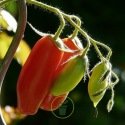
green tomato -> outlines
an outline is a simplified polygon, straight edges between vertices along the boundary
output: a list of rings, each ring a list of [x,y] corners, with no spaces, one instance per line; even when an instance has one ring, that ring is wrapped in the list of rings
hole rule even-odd
[[[58,96],[63,94],[69,92],[74,89],[81,80],[85,74],[87,66],[87,57],[77,56],[76,57],[69,60],[65,65],[61,71],[58,76],[55,80],[54,82],[54,86],[52,87],[51,92],[54,96]]]
[[[89,96],[91,100],[93,103],[94,107],[98,106],[97,105],[103,97],[106,91],[109,81],[110,77],[110,73],[111,65],[108,61],[104,61],[99,63],[92,69],[92,74],[89,80],[88,86],[88,90]]]

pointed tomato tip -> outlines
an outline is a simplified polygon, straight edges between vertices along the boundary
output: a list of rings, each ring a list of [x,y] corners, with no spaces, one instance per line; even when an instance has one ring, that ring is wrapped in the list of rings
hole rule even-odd
[[[37,111],[33,111],[25,109],[22,109],[18,108],[19,112],[24,115],[34,115],[38,112]]]
[[[21,114],[26,115],[35,115],[37,113],[38,109],[39,108],[34,108],[29,105],[28,107],[23,105],[23,106],[19,104],[17,107],[18,110]]]
[[[96,108],[98,104],[98,102],[93,102],[94,109],[95,108]]]

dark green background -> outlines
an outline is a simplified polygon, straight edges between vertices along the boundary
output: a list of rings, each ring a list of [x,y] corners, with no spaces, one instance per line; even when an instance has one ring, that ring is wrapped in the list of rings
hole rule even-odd
[[[110,91],[107,92],[103,100],[99,104],[97,108],[98,110],[98,115],[96,119],[96,111],[93,107],[92,103],[89,98],[87,91],[87,84],[88,78],[85,83],[83,81],[76,87],[74,91],[71,92],[69,96],[74,102],[75,106],[75,110],[73,114],[70,118],[63,120],[57,119],[59,118],[54,117],[52,113],[40,110],[35,116],[29,116],[25,119],[18,122],[18,125],[93,125],[91,124],[98,125],[125,125],[125,66],[125,8],[123,0],[82,0],[40,0],[48,4],[59,8],[65,12],[69,14],[74,14],[80,17],[82,21],[82,26],[88,33],[91,36],[95,39],[103,42],[111,47],[113,51],[113,55],[111,61],[113,65],[113,69],[118,73],[120,80],[119,84],[115,88],[115,104],[113,110],[109,113],[107,112],[106,107],[107,102],[110,97]],[[59,25],[58,19],[53,13],[49,13],[38,8],[30,5],[28,8],[28,21],[33,24],[33,26],[40,30],[44,32],[53,33],[55,32]],[[16,61],[13,61],[10,67],[6,76],[2,90],[3,105],[9,105],[16,106],[16,82],[21,68]],[[28,44],[32,47],[36,41],[40,38],[28,25],[25,32],[25,40],[27,40]],[[95,52],[93,47],[89,54],[90,64],[91,68],[98,60]],[[63,37],[70,34],[72,28],[67,26],[64,31],[62,35]]]

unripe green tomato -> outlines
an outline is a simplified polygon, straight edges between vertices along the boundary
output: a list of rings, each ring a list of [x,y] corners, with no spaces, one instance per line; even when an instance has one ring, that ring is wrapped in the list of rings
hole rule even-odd
[[[66,63],[64,67],[60,72],[57,78],[55,79],[54,84],[51,90],[51,92],[54,96],[58,96],[66,93],[69,92],[74,89],[81,80],[85,74],[87,66],[87,57],[83,57],[78,55],[78,56],[75,57],[71,59],[67,62]]]
[[[89,80],[88,87],[88,93],[90,98],[93,103],[94,107],[98,106],[97,105],[103,97],[106,91],[106,89],[108,85],[108,81],[109,77],[108,77],[111,66],[109,62],[104,61],[99,63],[93,68],[92,73],[92,74]]]

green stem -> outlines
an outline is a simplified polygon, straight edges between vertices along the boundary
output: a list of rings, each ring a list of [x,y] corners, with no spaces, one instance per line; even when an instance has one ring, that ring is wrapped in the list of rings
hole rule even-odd
[[[71,15],[66,14],[62,12],[58,9],[54,7],[47,5],[41,2],[39,2],[35,0],[27,0],[27,3],[32,4],[33,4],[40,7],[44,9],[46,9],[57,14],[59,16],[61,24],[60,25],[56,33],[55,34],[54,39],[56,40],[58,38],[62,31],[65,25],[65,23],[64,18],[75,27],[75,29],[71,37],[72,38],[74,38],[76,35],[77,37],[78,31],[87,39],[88,43],[87,48],[86,46],[85,55],[89,49],[90,45],[90,43],[92,43],[96,50],[101,60],[104,60],[105,59],[98,47],[97,44],[103,47],[108,50],[108,55],[107,53],[106,59],[109,60],[112,54],[112,52],[110,48],[106,45],[99,42],[93,39],[88,35],[87,34],[85,31],[80,28],[81,24],[81,21],[77,16]],[[77,25],[73,20],[74,18],[77,22]]]
[[[86,38],[87,38],[87,41],[91,42],[95,48],[101,60],[104,60],[105,59],[98,47],[97,44],[105,48],[106,50],[107,48],[108,53],[106,57],[107,60],[109,60],[112,54],[112,52],[110,48],[106,45],[97,41],[93,39],[88,35],[87,34],[85,31],[80,28],[80,25],[82,24],[78,25],[77,23],[77,25],[71,20],[71,16],[66,14],[62,12],[63,15],[66,20],[72,24],[70,25],[72,25],[77,29],[74,31],[74,35],[72,36],[77,35],[78,31]],[[90,45],[90,44],[91,43],[89,43],[86,49],[86,53],[85,51],[86,54],[89,49]],[[79,19],[77,16],[77,21]],[[79,22],[81,23],[81,21]]]
[[[87,40],[87,46],[85,50],[84,51],[83,55],[86,55],[90,47],[90,42],[89,37],[86,32],[81,29],[80,26],[79,26],[72,20],[70,16],[62,12],[62,14],[67,21],[73,26],[76,28],[77,28],[77,29]]]
[[[60,25],[56,33],[55,34],[54,39],[56,40],[58,38],[62,31],[65,25],[64,17],[71,25],[72,25],[76,28],[75,29],[71,37],[72,38],[74,38],[76,35],[77,37],[78,31],[87,39],[88,44],[84,52],[85,55],[88,51],[90,46],[90,42],[92,43],[96,50],[101,60],[104,60],[104,58],[102,54],[97,45],[98,44],[99,44],[104,47],[109,51],[107,57],[105,58],[110,59],[110,57],[112,53],[111,49],[107,46],[96,41],[89,36],[85,31],[80,28],[81,24],[81,21],[77,16],[71,15],[66,14],[62,12],[58,9],[56,8],[45,4],[37,1],[35,0],[27,0],[27,3],[32,4],[33,4],[40,7],[44,9],[46,9],[57,14],[59,16],[61,24]],[[77,22],[77,25],[73,20],[74,18]]]
[[[107,56],[107,59],[109,59],[112,53],[111,49],[107,46],[96,41],[89,36],[85,31],[80,28],[80,26],[78,26],[78,25],[73,22],[75,21],[72,21],[70,16],[62,12],[63,15],[66,20],[70,23],[72,24],[70,25],[72,25],[86,38],[88,42],[88,44],[86,48],[85,53],[86,54],[89,49],[90,45],[90,41],[92,43],[96,50],[101,60],[104,60],[104,58],[102,54],[97,45],[98,44],[99,44],[107,49],[109,52]]]
[[[108,87],[110,90],[111,88],[111,97],[107,105],[107,109],[109,113],[111,111],[114,104],[114,95],[115,97],[114,91],[114,87],[119,81],[119,79],[117,75],[112,71],[111,72],[114,78],[116,78],[115,82],[111,82],[109,86]]]
[[[119,79],[117,75],[112,71],[112,74],[115,79],[116,79],[115,82],[113,82],[111,86],[115,87],[114,86],[119,82]]]
[[[90,38],[90,40],[94,43],[99,45],[105,48],[106,50],[107,48],[108,53],[106,57],[107,60],[109,60],[112,54],[112,50],[110,49],[111,48],[106,45],[100,42],[93,40],[95,39]],[[97,46],[97,45],[96,44],[96,46]]]
[[[90,41],[93,45],[95,48],[95,49],[97,52],[101,60],[104,60],[104,58],[96,43],[98,43],[96,41],[89,36]]]
[[[107,109],[109,113],[112,109],[114,104],[114,90],[112,86],[111,91],[111,97],[109,101],[108,100]]]
[[[81,26],[81,21],[77,16],[73,15],[69,15],[71,19],[75,19],[76,22],[79,27]],[[75,29],[70,37],[71,39],[75,38],[78,34],[79,31],[78,28],[75,28]]]
[[[63,29],[65,25],[65,21],[59,9],[56,8],[48,5],[41,2],[39,2],[35,0],[25,0],[28,2],[26,3],[32,4],[38,6],[42,8],[50,11],[57,14],[60,19],[60,25],[56,33],[55,34],[54,39],[57,40],[60,35],[61,34]]]
[[[19,44],[21,39],[22,39],[26,25],[27,17],[27,12],[25,0],[18,0],[19,8],[19,18],[17,30],[15,35],[9,48],[2,62],[0,69],[0,87],[1,87],[6,73],[11,62],[13,58],[15,52]]]

